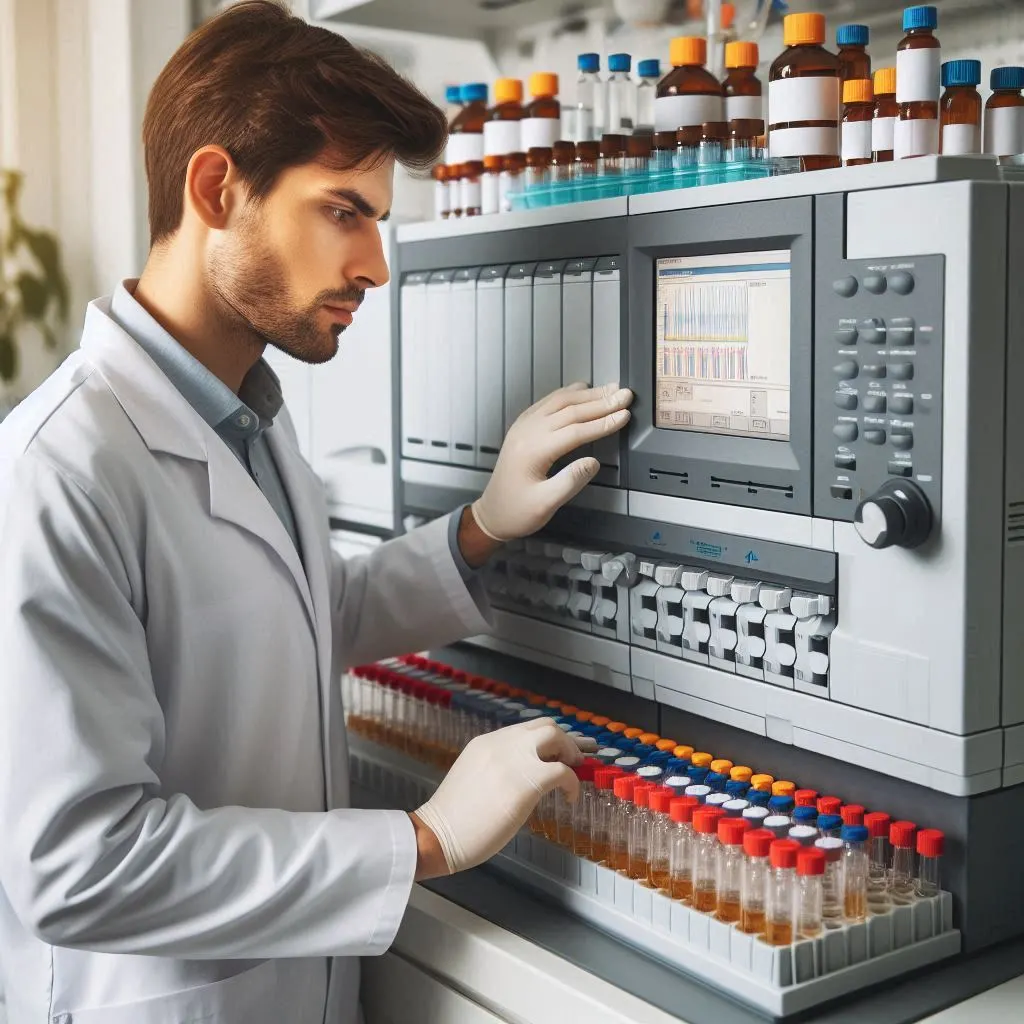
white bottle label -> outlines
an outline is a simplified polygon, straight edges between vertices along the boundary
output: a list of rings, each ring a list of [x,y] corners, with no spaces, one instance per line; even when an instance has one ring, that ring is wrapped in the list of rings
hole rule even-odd
[[[725,120],[743,119],[764,120],[764,105],[762,96],[731,96],[725,98]]]
[[[946,124],[941,130],[940,152],[945,155],[960,155],[980,153],[980,147],[981,137],[980,126],[969,124]]]
[[[922,119],[904,120],[900,119],[895,123],[894,138],[894,159],[901,159],[909,157],[934,154],[938,153],[939,135],[939,123],[937,119]]]
[[[839,107],[839,78],[830,77],[809,77],[777,80],[769,83],[769,115],[771,125],[799,122],[837,122]]]
[[[551,148],[559,138],[561,124],[559,118],[525,118],[520,122],[522,138],[522,152],[528,152],[530,148],[543,147]]]
[[[872,150],[875,152],[892,151],[894,147],[894,132],[896,117],[875,117],[872,122]]]
[[[445,163],[450,166],[473,161],[482,161],[484,153],[483,137],[482,133],[457,133],[449,136],[446,150]]]
[[[515,193],[520,191],[522,187],[522,178],[507,171],[502,171],[499,176],[499,213],[507,213],[512,211],[510,194]]]
[[[773,129],[769,135],[769,156],[774,157],[839,156],[839,132],[837,127],[801,127],[799,128]]]
[[[724,116],[722,97],[698,94],[694,95],[670,96],[655,98],[655,131],[673,131],[680,128],[698,126],[706,122],[721,122]]]
[[[481,213],[485,215],[498,213],[500,204],[499,173],[485,173],[481,180]]]
[[[941,50],[938,46],[929,48],[907,49],[897,51],[897,86],[896,99],[898,103],[919,102],[937,102],[939,97],[940,83]]]
[[[435,183],[434,193],[435,205],[435,219],[441,219],[449,213],[450,209],[450,188],[448,182],[439,181]]]
[[[464,217],[469,209],[473,209],[480,210],[482,203],[482,187],[479,178],[474,180],[466,179],[462,179],[460,183],[461,203],[461,207]]]
[[[485,121],[483,131],[483,151],[485,156],[499,155],[503,156],[511,153],[520,152],[521,138],[520,121],[515,120],[509,121]]]
[[[1006,156],[1024,153],[1024,106],[993,108],[985,110],[984,129],[985,152],[999,156]]]
[[[872,121],[866,120],[853,122],[844,122],[841,131],[842,149],[841,153],[843,161],[871,159],[872,131]]]

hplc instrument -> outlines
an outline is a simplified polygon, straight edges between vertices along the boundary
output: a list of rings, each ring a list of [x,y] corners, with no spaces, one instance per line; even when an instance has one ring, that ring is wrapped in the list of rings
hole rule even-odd
[[[1024,877],[991,869],[1009,858],[1024,833],[1024,493],[1024,332],[1024,189],[986,158],[928,158],[607,200],[485,219],[400,228],[395,295],[396,494],[407,526],[445,513],[481,492],[509,424],[532,402],[570,381],[621,381],[637,394],[624,435],[592,447],[602,466],[596,481],[537,536],[509,546],[484,570],[496,631],[434,656],[468,666],[529,664],[534,689],[545,693],[545,678],[573,681],[573,705],[629,707],[647,729],[758,770],[761,765],[853,803],[941,829],[946,837],[941,907],[907,911],[908,943],[887,924],[846,936],[839,961],[820,951],[768,959],[692,915],[675,936],[676,909],[665,895],[623,886],[530,838],[499,859],[502,871],[609,932],[780,1016],[956,953],[978,950],[1021,933]]]

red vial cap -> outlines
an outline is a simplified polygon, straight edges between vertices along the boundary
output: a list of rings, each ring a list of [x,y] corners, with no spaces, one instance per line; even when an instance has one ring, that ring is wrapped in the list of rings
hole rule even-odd
[[[620,775],[615,778],[613,785],[614,794],[618,799],[627,800],[631,799],[633,790],[638,781],[637,777],[633,775]]]
[[[651,782],[637,781],[632,788],[632,799],[636,807],[641,808],[648,808],[650,796],[656,788],[656,784]]]
[[[438,695],[439,697],[439,702],[442,707],[446,708],[450,707],[453,694],[449,691],[440,691]]]
[[[801,876],[809,876],[824,875],[826,864],[825,854],[819,849],[812,848],[801,848],[797,856],[797,873]]]
[[[700,806],[699,801],[696,797],[687,797],[676,797],[670,801],[669,808],[670,817],[673,822],[680,823],[690,823],[693,817],[694,811]]]
[[[869,828],[870,835],[872,839],[885,838],[889,836],[891,819],[889,814],[882,812],[872,812],[865,815],[864,821],[864,825]]]
[[[601,790],[611,790],[616,773],[610,768],[602,768],[595,771],[594,780],[596,787]]]
[[[675,796],[674,791],[667,789],[659,788],[652,793],[649,799],[649,805],[652,811],[661,814],[665,814],[669,813],[670,805]]]
[[[757,858],[769,857],[772,844],[776,841],[773,833],[766,829],[753,829],[746,832],[743,840],[744,850],[748,857]]]
[[[739,846],[743,844],[745,834],[750,830],[751,824],[748,819],[727,817],[719,820],[718,825],[718,836],[721,843],[726,846]]]
[[[698,834],[712,835],[716,834],[719,819],[725,816],[725,812],[718,807],[701,807],[693,816],[693,827]]]
[[[864,806],[853,804],[843,805],[840,812],[844,825],[856,826],[864,824],[865,810]]]
[[[773,868],[784,869],[793,869],[796,865],[799,852],[803,848],[797,841],[785,839],[776,839],[772,844],[770,850],[770,863]]]
[[[889,837],[892,845],[897,848],[913,848],[914,844],[914,838],[917,827],[914,823],[907,821],[898,821],[892,823],[890,827]]]
[[[818,796],[818,792],[811,789],[802,789],[796,791],[794,795],[795,806],[802,806],[815,807]]]
[[[573,769],[580,782],[593,782],[595,775],[595,768],[593,764],[585,761]]]
[[[944,849],[944,833],[936,829],[924,829],[917,834],[917,851],[919,855],[927,857],[939,857],[943,855]]]
[[[831,796],[820,796],[817,801],[817,807],[819,814],[839,814],[842,802],[839,797]]]

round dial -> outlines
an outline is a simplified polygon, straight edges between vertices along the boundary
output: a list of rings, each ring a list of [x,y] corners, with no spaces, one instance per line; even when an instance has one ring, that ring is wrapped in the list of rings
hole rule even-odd
[[[920,545],[927,539],[932,527],[932,512],[927,498],[918,486],[908,481],[887,481],[875,494],[861,502],[855,513],[854,525],[862,540],[870,546],[880,549],[895,545],[906,548],[912,548]]]

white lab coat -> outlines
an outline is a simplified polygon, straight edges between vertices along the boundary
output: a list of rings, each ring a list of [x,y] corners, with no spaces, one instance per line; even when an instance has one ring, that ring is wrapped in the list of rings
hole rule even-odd
[[[384,952],[403,917],[416,860],[414,834],[406,814],[348,809],[347,753],[337,680],[341,668],[487,630],[486,614],[463,583],[448,546],[446,518],[347,563],[331,553],[322,486],[300,455],[285,411],[267,433],[293,508],[306,568],[280,521],[239,462],[142,350],[110,318],[108,299],[88,308],[81,348],[0,427],[0,965],[11,1024],[322,1024],[348,1024],[357,1018],[358,956]]]

